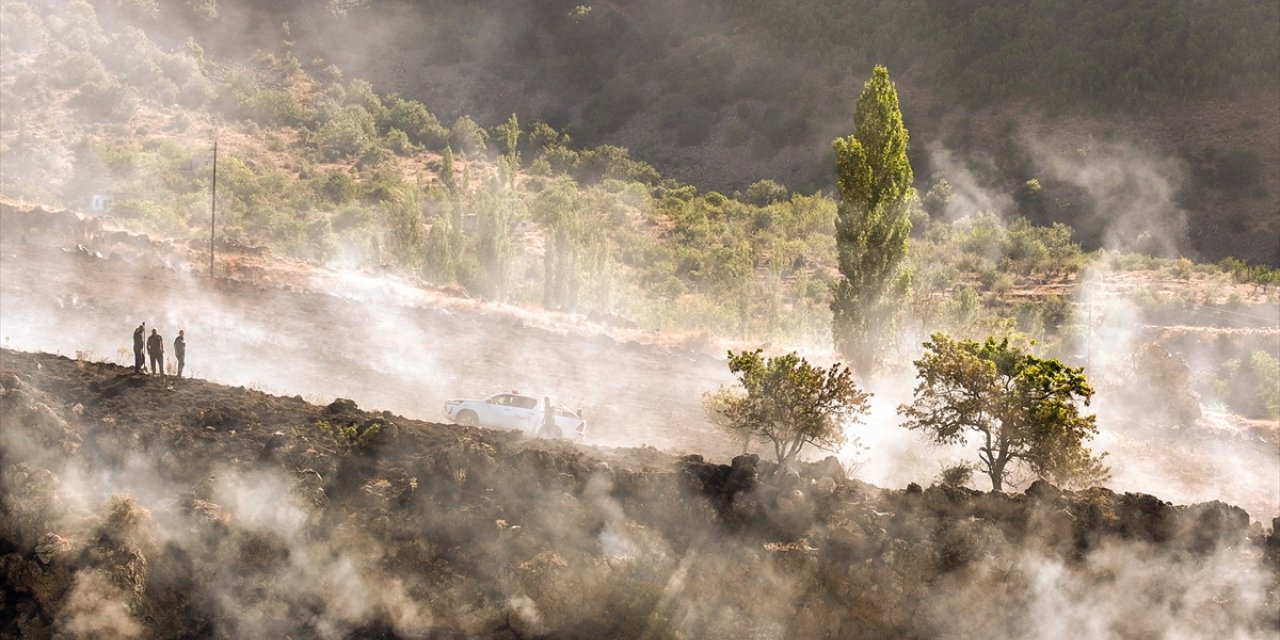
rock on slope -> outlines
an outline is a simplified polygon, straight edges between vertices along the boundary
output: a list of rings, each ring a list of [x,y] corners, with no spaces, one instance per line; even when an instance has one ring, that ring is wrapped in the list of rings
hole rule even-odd
[[[748,455],[719,466],[694,455],[677,459],[650,449],[589,448],[523,438],[517,434],[420,422],[338,401],[327,406],[194,380],[135,375],[120,366],[0,350],[0,577],[0,637],[624,638],[628,637],[887,638],[916,637],[1143,637],[1163,635],[1258,637],[1280,630],[1277,593],[1280,540],[1274,532],[1250,531],[1247,513],[1222,503],[1175,507],[1154,497],[1096,489],[1067,493],[1040,482],[1018,496],[941,487],[882,490],[848,478],[833,458],[789,473]]]

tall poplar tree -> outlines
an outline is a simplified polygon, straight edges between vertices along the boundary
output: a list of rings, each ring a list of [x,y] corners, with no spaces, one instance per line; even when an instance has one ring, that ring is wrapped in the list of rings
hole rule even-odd
[[[907,155],[909,134],[903,124],[896,89],[885,67],[877,65],[858,99],[854,117],[854,135],[833,141],[840,194],[836,233],[839,269],[843,277],[833,286],[833,334],[835,346],[856,369],[868,374],[879,352],[893,342],[896,315],[910,279],[898,267],[905,256],[911,225],[907,211],[915,196],[912,170]]]

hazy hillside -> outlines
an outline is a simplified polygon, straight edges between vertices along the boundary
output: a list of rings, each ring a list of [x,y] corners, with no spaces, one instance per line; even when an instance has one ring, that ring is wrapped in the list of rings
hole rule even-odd
[[[701,344],[769,344],[827,352],[831,344],[831,286],[837,277],[834,230],[837,202],[829,193],[804,194],[765,178],[729,195],[669,178],[618,146],[585,147],[551,126],[514,117],[485,128],[466,115],[443,120],[419,101],[377,92],[364,78],[345,73],[322,57],[303,58],[301,36],[268,33],[262,49],[236,48],[218,35],[250,16],[221,5],[216,15],[181,4],[5,3],[0,24],[0,189],[6,197],[88,212],[96,195],[112,200],[102,215],[110,225],[195,247],[208,242],[210,205],[217,204],[217,238],[341,271],[373,267],[491,302],[557,310],[631,330],[663,331],[670,340]],[[1216,226],[1197,225],[1178,204],[1179,165],[1132,144],[1101,141],[1054,158],[1056,169],[1073,181],[1029,180],[1012,193],[981,186],[977,169],[945,150],[935,157],[956,172],[920,194],[906,266],[913,276],[899,331],[881,337],[893,354],[883,367],[902,374],[932,331],[968,337],[1011,335],[1036,341],[1043,353],[1092,368],[1138,390],[1146,355],[1164,349],[1195,372],[1160,383],[1190,405],[1216,406],[1249,420],[1277,418],[1276,271],[1232,259],[1215,264],[1156,258],[1182,254],[1189,230],[1224,233],[1249,221],[1231,217]],[[1079,198],[1106,204],[1091,217],[1061,190],[1070,187]],[[1119,250],[1085,251],[1080,238],[1100,235]],[[1035,223],[1074,210],[1079,228]],[[205,21],[197,39],[169,26],[186,20]],[[212,143],[220,143],[217,197],[212,199]],[[314,19],[336,26],[346,19],[321,10]],[[1273,238],[1265,228],[1249,232],[1256,243]]]
[[[1004,638],[1268,637],[1280,630],[1280,270],[1280,126],[1279,7],[1259,2],[834,2],[476,2],[361,0],[2,0],[0,21],[0,637],[635,638]],[[846,154],[839,197],[833,189],[831,138],[850,133],[852,102],[875,62],[884,105],[903,98],[919,200],[902,178],[889,248],[866,298],[842,312],[882,307],[866,358],[833,352],[833,327],[861,221]],[[808,413],[830,432],[789,465],[776,445],[724,429],[734,363],[750,353],[806,359],[835,376],[842,359],[862,359],[846,382],[866,401],[844,420]],[[949,336],[1023,348],[1037,378],[987,379],[1001,363],[973,358],[951,368],[981,384],[975,405],[1042,447],[995,465],[989,439],[925,438],[909,403],[921,400],[930,348]],[[444,402],[512,390],[549,397],[587,417],[585,434],[568,442],[439,422]],[[184,379],[130,372],[129,333],[142,321],[166,342],[185,330],[188,360]],[[1066,398],[1040,405],[1055,377],[1071,383]],[[764,388],[768,426],[781,394]]]
[[[268,249],[219,241],[214,278],[208,278],[207,240],[181,242],[122,231],[109,219],[0,203],[0,328],[5,346],[123,364],[129,359],[128,332],[140,316],[169,338],[182,327],[189,341],[189,371],[199,378],[323,402],[339,396],[422,420],[437,421],[447,398],[478,398],[511,388],[546,393],[586,413],[588,445],[653,448],[726,460],[742,451],[743,443],[715,427],[702,408],[703,395],[733,381],[724,359],[725,350],[757,346],[722,336],[645,331],[600,317],[478,300],[386,269],[317,264],[277,256]],[[1274,303],[1210,305],[1180,303],[1177,299],[1222,284],[1197,274],[1184,280],[1139,271],[1093,275],[1079,285],[1083,317],[1092,323],[1061,357],[1086,367],[1097,392],[1092,407],[1101,425],[1096,450],[1110,452],[1111,489],[1157,493],[1176,502],[1230,501],[1264,521],[1280,513],[1280,419],[1279,329],[1264,314]],[[875,395],[865,425],[850,426],[851,440],[834,453],[862,479],[885,487],[922,481],[974,455],[966,446],[928,446],[902,427],[895,408],[909,398],[915,382],[909,372],[890,366],[864,383]],[[962,295],[954,313],[975,316],[974,300]],[[941,322],[952,310],[937,307],[921,321]],[[1011,311],[1021,318],[1037,306],[1024,300]],[[904,361],[917,356],[909,341],[898,354]]]
[[[996,196],[984,204],[998,213],[1070,223],[1089,249],[1110,242],[1105,223],[1119,208],[1152,207],[1182,239],[1181,253],[1213,261],[1228,256],[1280,265],[1280,82],[1280,9],[1268,2],[1053,3],[828,1],[760,2],[529,2],[351,2],[257,3],[222,0],[216,17],[199,19],[189,27],[209,50],[224,56],[294,41],[302,61],[322,58],[378,87],[423,101],[447,120],[467,113],[487,126],[517,112],[527,122],[542,120],[569,132],[582,144],[620,144],[670,176],[722,191],[740,190],[765,177],[805,191],[832,186],[830,141],[848,129],[852,101],[872,64],[887,64],[899,82],[920,192],[944,178],[957,188]],[[1037,178],[1051,207],[1037,207],[1014,201],[1026,180]],[[1120,169],[1089,172],[1080,159]],[[174,22],[166,19],[149,30],[163,34]]]
[[[1102,351],[1129,351],[1116,332],[1136,318],[1124,302],[1144,283],[1122,278],[1097,286],[1099,413],[1116,478],[1107,486],[1066,492],[1040,481],[1008,494],[938,483],[938,468],[962,453],[918,443],[881,411],[852,431],[865,444],[789,472],[739,450],[699,416],[698,393],[726,380],[723,362],[697,349],[563,314],[484,303],[379,270],[337,270],[274,256],[266,249],[220,242],[216,278],[207,277],[203,242],[179,242],[120,231],[110,219],[2,204],[0,214],[0,475],[0,637],[25,639],[107,632],[117,637],[204,638],[292,635],[328,638],[843,638],[1067,636],[1082,627],[1098,638],[1143,635],[1264,636],[1275,631],[1279,550],[1275,421],[1237,421],[1213,412],[1185,425],[1166,412],[1191,395],[1164,369],[1109,379]],[[442,399],[507,386],[548,391],[586,406],[591,425],[584,443],[553,442],[437,422]],[[141,317],[170,336],[181,326],[189,337],[187,379],[137,375],[126,369],[128,332]],[[1184,326],[1146,329],[1140,343],[1164,330],[1190,354],[1241,340],[1267,349],[1274,331]],[[877,388],[879,406],[892,406],[910,383],[886,377]],[[1178,360],[1159,350],[1154,359],[1176,372]]]

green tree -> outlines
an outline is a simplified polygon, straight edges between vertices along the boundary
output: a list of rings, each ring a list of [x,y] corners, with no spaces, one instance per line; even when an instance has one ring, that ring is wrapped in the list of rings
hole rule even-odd
[[[450,233],[447,222],[439,219],[431,228],[426,240],[425,253],[422,270],[424,277],[435,282],[448,283],[453,281],[456,276],[456,270],[454,262],[454,249],[450,245]]]
[[[789,192],[785,186],[771,179],[761,179],[748,187],[742,197],[742,201],[762,207],[776,202],[784,201],[788,198]]]
[[[1254,374],[1251,378],[1257,386],[1256,399],[1258,404],[1264,412],[1263,414],[1273,420],[1280,418],[1280,361],[1265,351],[1259,350],[1253,353],[1251,357],[1251,363]]]
[[[848,439],[844,429],[847,423],[856,421],[868,411],[869,395],[855,386],[849,369],[837,363],[826,370],[811,364],[794,352],[781,356],[764,359],[760,350],[749,352],[729,353],[729,370],[738,377],[739,387],[722,386],[717,392],[705,396],[704,404],[710,419],[717,425],[749,442],[754,439],[772,444],[779,465],[786,465],[808,445],[824,450],[833,450]]]
[[[441,161],[440,180],[445,187],[452,193],[456,190],[456,175],[455,165],[452,147],[446,146],[442,154]]]
[[[1010,470],[1009,463],[1018,460],[1036,474],[1069,486],[1104,481],[1110,475],[1100,456],[1095,457],[1084,444],[1097,433],[1095,415],[1081,415],[1077,399],[1087,406],[1093,392],[1080,368],[1073,369],[1056,360],[1039,358],[1004,339],[998,343],[992,336],[982,343],[971,340],[958,341],[938,332],[925,344],[926,352],[915,364],[919,381],[912,404],[898,407],[906,428],[923,431],[937,443],[965,443],[969,433],[978,434],[980,469],[990,477],[993,490],[1001,490]]]
[[[337,162],[360,157],[375,143],[376,127],[372,116],[363,107],[352,105],[344,108],[321,126],[314,136],[314,144],[320,160],[326,162]]]
[[[518,151],[519,139],[522,133],[516,113],[512,113],[508,120],[504,123],[494,127],[493,132],[494,135],[502,145],[502,154],[507,156],[513,159],[518,158]]]
[[[464,115],[456,119],[449,133],[447,144],[451,147],[469,157],[473,157],[485,150],[489,134],[468,116]]]
[[[404,99],[397,94],[392,94],[385,99],[386,107],[382,112],[379,127],[385,132],[396,128],[404,132],[413,143],[432,149],[437,149],[444,145],[450,132],[421,102]]]
[[[909,206],[915,199],[912,169],[907,155],[908,133],[903,124],[896,89],[883,65],[875,67],[856,104],[853,135],[833,141],[840,195],[836,233],[840,279],[833,287],[833,335],[836,348],[860,370],[869,372],[876,356],[894,335],[894,320],[900,300],[904,297],[908,279],[898,266],[905,256],[910,232]]]
[[[579,286],[578,255],[583,233],[581,193],[576,183],[569,177],[562,177],[549,183],[538,196],[534,204],[534,211],[545,228],[544,275],[543,305],[550,308],[561,306],[573,307],[576,303],[576,292]]]
[[[568,133],[557,132],[554,128],[544,122],[537,122],[531,127],[528,140],[535,159],[540,157],[548,150],[554,148],[567,148],[571,145],[572,140]]]
[[[506,194],[493,194],[487,190],[481,191],[472,205],[477,217],[476,256],[483,273],[483,281],[479,283],[481,290],[491,298],[500,300],[505,298],[509,281],[514,251],[510,229],[515,216],[516,200]]]
[[[402,266],[413,268],[421,264],[424,258],[426,237],[422,212],[422,202],[420,192],[415,188],[405,185],[393,191],[393,197],[381,204],[386,221],[387,240],[386,245],[390,247],[397,263]]]

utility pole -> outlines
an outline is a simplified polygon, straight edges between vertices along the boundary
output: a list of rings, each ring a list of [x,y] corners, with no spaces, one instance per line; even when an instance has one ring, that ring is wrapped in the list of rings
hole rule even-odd
[[[214,278],[214,265],[215,247],[214,243],[216,216],[216,197],[217,175],[217,141],[215,137],[213,148],[212,186],[211,203],[211,219],[210,242],[209,271],[210,278]]]

